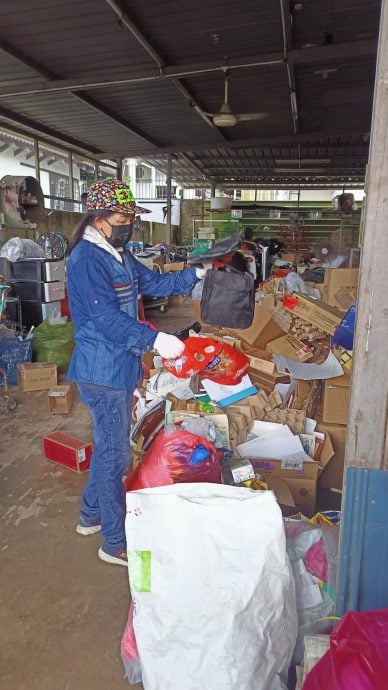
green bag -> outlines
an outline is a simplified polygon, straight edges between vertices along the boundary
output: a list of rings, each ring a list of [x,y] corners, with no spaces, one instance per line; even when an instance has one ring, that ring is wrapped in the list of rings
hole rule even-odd
[[[46,319],[34,330],[33,347],[33,360],[39,362],[49,362],[57,364],[59,372],[66,373],[68,368],[74,347],[74,327],[72,322],[53,324]]]

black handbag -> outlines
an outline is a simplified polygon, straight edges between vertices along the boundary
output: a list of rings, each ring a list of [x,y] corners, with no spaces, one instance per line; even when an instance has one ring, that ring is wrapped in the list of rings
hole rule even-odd
[[[217,270],[213,269],[208,270],[205,276],[201,302],[201,318],[205,323],[215,326],[240,329],[250,328],[254,317],[255,295],[254,279],[252,273],[239,271],[226,264],[224,269]]]

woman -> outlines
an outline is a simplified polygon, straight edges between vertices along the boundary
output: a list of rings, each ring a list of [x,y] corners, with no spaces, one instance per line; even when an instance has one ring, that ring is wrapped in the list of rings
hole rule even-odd
[[[127,565],[125,533],[125,496],[122,479],[129,469],[130,457],[129,435],[133,392],[141,376],[141,355],[146,350],[155,349],[163,357],[177,357],[183,352],[183,343],[174,336],[153,330],[137,321],[138,295],[163,296],[190,293],[194,285],[206,272],[207,268],[191,268],[174,274],[160,275],[145,267],[124,248],[130,238],[137,208],[131,190],[126,184],[115,179],[108,179],[92,185],[87,198],[87,212],[74,234],[70,247],[70,256],[67,263],[67,283],[70,309],[75,328],[75,348],[68,372],[68,378],[77,382],[82,401],[89,406],[94,425],[94,447],[88,482],[83,495],[79,522],[75,531],[84,536],[102,531],[103,543],[97,555],[107,563]]]

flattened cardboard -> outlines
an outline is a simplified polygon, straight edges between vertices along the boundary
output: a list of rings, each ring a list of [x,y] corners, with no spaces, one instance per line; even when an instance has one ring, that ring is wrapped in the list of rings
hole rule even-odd
[[[304,343],[294,336],[288,334],[268,343],[266,349],[273,354],[285,356],[300,362],[305,362],[311,360],[313,357],[313,352],[307,349]]]
[[[325,468],[320,474],[318,480],[319,487],[326,489],[333,489],[342,490],[343,484],[345,449],[347,430],[346,426],[328,424],[320,423],[317,427],[317,431],[323,432],[329,435],[331,442],[334,454]]]
[[[347,425],[349,410],[350,387],[351,375],[347,373],[342,376],[332,379],[326,379],[324,387],[323,418],[324,423],[330,423],[342,425]]]
[[[324,301],[328,304],[342,310],[346,310],[346,307],[337,299],[336,295],[340,293],[352,293],[356,298],[358,284],[359,272],[359,268],[338,268],[334,269],[325,269],[323,292]]]
[[[174,263],[165,263],[163,267],[163,272],[166,273],[175,272],[184,270],[185,266],[185,262],[176,262]]]
[[[318,469],[319,469],[318,463],[314,462],[304,462],[302,470],[286,470],[282,469],[280,460],[275,460],[265,461],[252,459],[251,461],[256,473],[264,476],[266,481],[270,483],[270,476],[277,477],[285,481],[290,491],[295,504],[296,511],[300,512],[307,517],[312,517],[315,513]]]
[[[236,329],[228,329],[229,333],[242,340],[252,347],[264,349],[268,342],[284,335],[284,331],[280,328],[263,306],[255,305],[254,317],[252,325],[247,329],[240,330]]]

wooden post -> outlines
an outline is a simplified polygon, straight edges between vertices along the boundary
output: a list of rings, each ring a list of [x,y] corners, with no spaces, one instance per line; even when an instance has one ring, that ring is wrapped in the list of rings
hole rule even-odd
[[[383,0],[382,7],[376,76],[365,215],[365,234],[361,258],[354,354],[353,375],[345,462],[347,466],[360,467],[371,469],[388,469],[388,284],[387,280],[388,254],[388,0]]]

